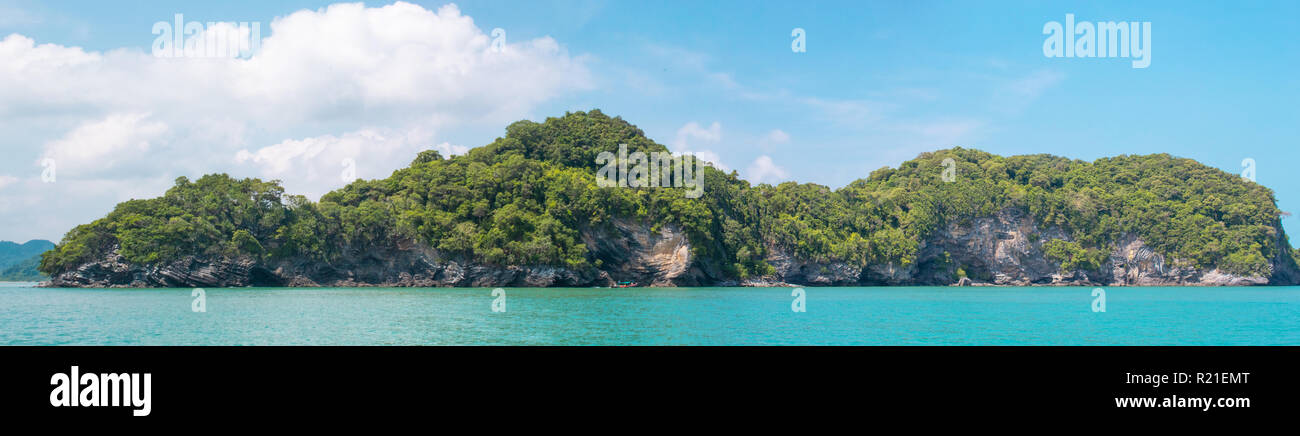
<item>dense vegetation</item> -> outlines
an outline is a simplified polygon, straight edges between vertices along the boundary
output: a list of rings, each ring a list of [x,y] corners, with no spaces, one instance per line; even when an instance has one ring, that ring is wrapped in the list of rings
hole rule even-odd
[[[278,183],[210,174],[194,182],[182,177],[162,198],[126,201],[104,218],[74,229],[41,261],[41,270],[56,275],[117,247],[122,256],[134,263],[151,263],[187,256],[254,256],[268,261],[300,257],[328,263],[349,252],[413,239],[447,255],[495,264],[554,264],[580,269],[598,267],[579,234],[620,217],[682,226],[698,254],[731,276],[766,275],[774,270],[764,259],[775,246],[814,261],[840,261],[859,265],[916,262],[920,241],[943,225],[989,215],[1004,208],[1024,209],[1045,228],[1058,227],[1071,237],[1046,243],[1045,252],[1064,269],[1096,269],[1122,234],[1138,234],[1154,249],[1197,267],[1219,267],[1234,273],[1268,275],[1269,259],[1290,249],[1279,244],[1278,210],[1270,190],[1214,168],[1164,154],[1107,158],[1092,163],[1046,155],[1002,157],[975,150],[956,148],[923,154],[897,168],[883,168],[838,190],[815,184],[752,185],[732,174],[706,167],[704,197],[689,200],[679,188],[608,189],[596,187],[596,154],[627,144],[630,151],[667,151],[629,123],[594,110],[536,122],[520,121],[508,127],[505,137],[450,159],[428,150],[386,179],[358,181],[322,197],[319,202],[284,194]],[[956,163],[956,181],[949,183],[941,179],[945,158]]]

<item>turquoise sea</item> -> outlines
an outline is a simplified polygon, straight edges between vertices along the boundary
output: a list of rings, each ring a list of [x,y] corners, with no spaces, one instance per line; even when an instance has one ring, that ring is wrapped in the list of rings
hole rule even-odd
[[[792,312],[791,288],[645,288],[623,289],[561,288],[506,288],[503,302],[490,289],[330,288],[265,288],[205,289],[204,312],[194,312],[193,289],[43,289],[28,283],[0,283],[0,344],[11,345],[1300,345],[1300,287],[1198,288],[1106,288],[1106,312],[1093,312],[1092,288],[993,288],[901,287],[806,288],[804,312]]]

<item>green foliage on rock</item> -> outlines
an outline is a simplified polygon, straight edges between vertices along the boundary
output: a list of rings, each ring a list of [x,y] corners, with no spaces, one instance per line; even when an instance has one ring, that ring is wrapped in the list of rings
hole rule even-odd
[[[508,126],[505,136],[460,156],[446,157],[428,150],[386,179],[356,181],[313,202],[299,196],[286,196],[277,182],[209,175],[192,182],[182,177],[162,198],[125,201],[106,217],[71,230],[56,249],[44,255],[40,270],[56,275],[115,248],[131,263],[160,263],[186,256],[249,256],[267,260],[298,258],[330,263],[347,252],[416,241],[449,256],[496,264],[558,265],[581,269],[599,266],[581,237],[588,230],[601,228],[618,218],[638,220],[658,228],[669,223],[680,227],[692,242],[694,257],[734,277],[765,276],[775,271],[768,261],[774,249],[817,262],[906,265],[916,261],[923,241],[944,225],[965,223],[1009,207],[1026,211],[1044,229],[1059,228],[1070,237],[1045,243],[1046,254],[1067,269],[1095,269],[1121,235],[1137,235],[1157,251],[1200,267],[1219,267],[1234,273],[1267,275],[1270,259],[1290,251],[1279,235],[1278,212],[1271,190],[1222,171],[1170,155],[1122,156],[1087,162],[1046,155],[1002,157],[976,150],[956,148],[923,154],[894,168],[883,168],[838,190],[815,184],[752,185],[735,174],[705,167],[703,197],[689,200],[679,188],[612,189],[596,187],[597,155],[626,143],[630,152],[667,152],[627,121],[595,111],[570,113],[544,122],[521,121]],[[957,179],[948,183],[941,179],[945,159],[953,159]]]
[[[1043,243],[1043,250],[1048,259],[1060,263],[1061,271],[1070,271],[1077,270],[1094,271],[1100,268],[1109,255],[1106,251],[1093,248],[1083,248],[1079,243],[1057,239],[1053,239]]]

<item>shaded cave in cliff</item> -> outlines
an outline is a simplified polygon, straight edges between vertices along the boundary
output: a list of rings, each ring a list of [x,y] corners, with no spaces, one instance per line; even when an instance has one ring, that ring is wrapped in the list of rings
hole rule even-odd
[[[278,276],[268,269],[260,267],[255,267],[250,269],[249,274],[249,285],[257,287],[276,287],[285,285],[284,281]]]

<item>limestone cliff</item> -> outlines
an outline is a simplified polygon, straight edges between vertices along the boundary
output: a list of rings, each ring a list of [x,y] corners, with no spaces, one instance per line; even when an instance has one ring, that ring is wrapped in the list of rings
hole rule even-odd
[[[1135,235],[1128,235],[1115,242],[1107,261],[1096,271],[1061,271],[1060,264],[1049,260],[1042,245],[1052,239],[1070,240],[1070,236],[1059,228],[1041,228],[1019,209],[1004,209],[990,217],[979,218],[960,223],[951,223],[923,241],[916,262],[907,265],[875,264],[860,268],[840,263],[820,264],[801,261],[782,253],[770,257],[769,262],[777,268],[776,280],[795,284],[844,286],[859,285],[948,285],[953,284],[1027,286],[1035,285],[1116,286],[1191,286],[1292,285],[1300,283],[1300,270],[1289,256],[1280,255],[1271,260],[1272,275],[1268,276],[1238,276],[1215,269],[1206,270],[1188,266],[1188,262],[1178,259],[1167,260]],[[958,269],[965,271],[969,279],[963,281],[957,274]],[[1280,243],[1286,237],[1279,234]]]
[[[923,241],[916,261],[908,264],[872,264],[861,267],[841,262],[822,263],[796,258],[780,247],[770,247],[767,261],[775,268],[775,274],[743,280],[727,277],[706,259],[698,259],[691,241],[681,229],[672,225],[657,227],[630,219],[616,219],[606,225],[584,229],[581,236],[595,262],[593,268],[577,269],[548,265],[491,265],[447,257],[431,248],[405,239],[388,246],[349,251],[349,255],[329,263],[296,258],[271,263],[250,257],[206,259],[192,256],[154,265],[135,265],[125,261],[114,249],[102,258],[53,277],[48,286],[63,287],[223,287],[268,286],[519,287],[570,287],[609,286],[620,281],[633,281],[643,286],[776,286],[949,285],[954,284],[1027,286],[1031,285],[1132,286],[1193,285],[1224,286],[1300,283],[1300,271],[1288,255],[1273,259],[1271,276],[1236,276],[1216,269],[1200,270],[1179,259],[1168,259],[1131,234],[1115,241],[1109,259],[1096,271],[1061,271],[1060,265],[1044,256],[1043,244],[1052,239],[1071,239],[1060,228],[1041,228],[1019,209],[1004,209],[991,216],[947,225]],[[958,275],[959,268],[967,274],[964,280]]]
[[[389,246],[349,251],[347,256],[332,262],[292,259],[268,262],[246,256],[234,258],[202,258],[190,255],[174,261],[151,265],[135,265],[125,261],[115,248],[101,258],[54,277],[47,285],[55,287],[177,287],[312,286],[459,287],[569,287],[608,286],[620,281],[633,281],[645,286],[687,286],[712,284],[720,274],[699,268],[692,262],[691,245],[679,228],[671,225],[656,229],[646,224],[620,219],[605,227],[588,229],[581,235],[600,267],[577,270],[549,265],[497,265],[477,263],[444,256],[432,248],[406,240],[396,241]]]

